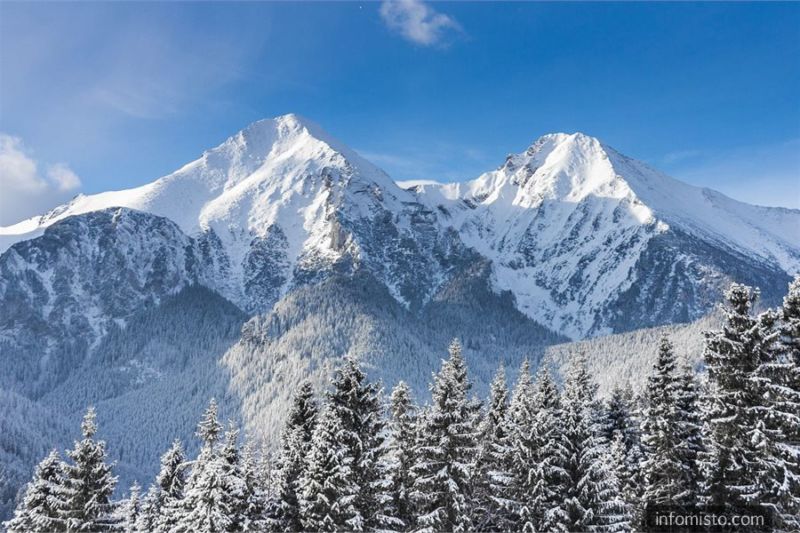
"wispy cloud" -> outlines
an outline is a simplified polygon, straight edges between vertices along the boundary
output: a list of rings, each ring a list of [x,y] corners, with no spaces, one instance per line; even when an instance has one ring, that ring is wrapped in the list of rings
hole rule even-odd
[[[65,163],[59,163],[46,166],[44,174],[40,173],[38,164],[18,137],[0,133],[0,189],[3,193],[0,197],[0,225],[8,225],[50,209],[69,198],[81,185],[81,180]]]
[[[384,0],[380,7],[380,14],[383,20],[390,29],[397,32],[406,39],[414,43],[425,46],[432,46],[442,43],[449,32],[456,31],[461,31],[461,27],[456,20],[445,14],[438,12],[421,0]]]

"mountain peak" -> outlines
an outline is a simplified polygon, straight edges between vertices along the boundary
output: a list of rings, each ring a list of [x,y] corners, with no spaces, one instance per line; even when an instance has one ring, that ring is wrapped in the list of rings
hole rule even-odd
[[[248,138],[268,137],[273,140],[290,138],[300,135],[306,135],[325,142],[333,140],[318,124],[295,113],[288,113],[271,118],[266,118],[255,121],[247,126],[230,139],[239,137]]]
[[[170,218],[191,235],[205,230],[211,222],[233,217],[232,227],[249,231],[253,224],[262,224],[261,231],[273,217],[274,211],[290,203],[289,198],[311,197],[331,183],[367,190],[381,189],[387,202],[406,194],[380,169],[326,132],[317,124],[296,114],[290,113],[253,122],[215,147],[204,151],[200,157],[172,173],[145,185],[131,189],[79,196],[49,213],[9,227],[0,227],[0,253],[15,242],[40,235],[47,226],[66,217],[112,207],[126,207],[149,212]]]

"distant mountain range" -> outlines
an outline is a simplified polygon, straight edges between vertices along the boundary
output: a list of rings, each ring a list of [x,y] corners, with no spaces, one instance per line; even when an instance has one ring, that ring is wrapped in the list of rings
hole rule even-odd
[[[124,476],[140,478],[174,436],[190,438],[195,420],[211,394],[252,434],[271,440],[291,392],[301,378],[310,376],[320,388],[342,354],[356,355],[389,387],[402,376],[421,395],[450,338],[461,337],[481,392],[500,359],[513,370],[526,355],[538,362],[549,345],[664,325],[694,322],[711,312],[730,280],[759,286],[765,303],[775,305],[800,267],[800,210],[752,206],[672,179],[582,133],[544,135],[521,154],[509,156],[500,167],[466,183],[395,183],[387,174],[304,118],[287,115],[254,123],[175,172],[138,188],[78,197],[48,213],[0,229],[0,409],[5,409],[9,430],[0,437],[0,454],[6,467],[5,502],[45,449],[70,436],[58,429],[93,402]],[[21,420],[33,414],[54,424],[26,425]]]

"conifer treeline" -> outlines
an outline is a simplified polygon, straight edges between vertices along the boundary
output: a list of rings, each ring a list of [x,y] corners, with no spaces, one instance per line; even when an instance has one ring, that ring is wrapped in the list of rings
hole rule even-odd
[[[800,529],[800,277],[793,282],[781,308],[754,315],[755,290],[735,283],[726,294],[724,328],[706,334],[704,380],[699,383],[695,371],[677,359],[668,338],[662,338],[655,366],[642,396],[634,395],[630,387],[615,389],[606,401],[600,401],[582,355],[573,359],[560,387],[544,365],[533,376],[526,361],[511,392],[507,386],[503,367],[498,370],[485,405],[471,397],[467,367],[457,340],[431,383],[431,403],[417,406],[403,381],[396,385],[386,403],[378,386],[369,382],[355,361],[347,358],[319,403],[309,382],[298,388],[275,454],[256,453],[250,444],[241,445],[236,427],[222,428],[213,399],[197,427],[202,446],[196,458],[188,461],[178,440],[162,457],[159,475],[144,495],[135,484],[123,501],[111,501],[116,481],[106,460],[105,443],[96,439],[95,412],[90,408],[82,424],[83,439],[77,442],[64,461],[55,450],[38,465],[12,519],[5,524],[10,532],[69,531],[182,532],[313,531],[590,531],[607,532],[647,530],[644,513],[647,505],[667,505],[688,511],[707,504],[730,509],[753,504],[769,509],[779,531]]]

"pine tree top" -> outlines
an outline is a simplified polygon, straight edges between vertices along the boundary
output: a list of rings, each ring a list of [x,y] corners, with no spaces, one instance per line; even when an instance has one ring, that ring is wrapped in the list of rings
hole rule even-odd
[[[85,438],[90,439],[96,434],[97,429],[96,416],[96,412],[93,406],[90,406],[87,411],[83,418],[81,425],[82,434]]]
[[[212,398],[199,423],[198,423],[196,435],[198,436],[205,446],[212,446],[217,440],[222,430],[222,426],[218,419],[218,406],[216,400]]]

